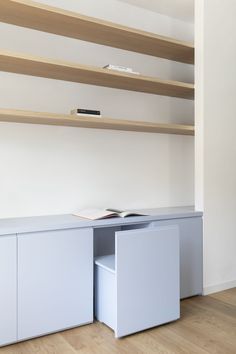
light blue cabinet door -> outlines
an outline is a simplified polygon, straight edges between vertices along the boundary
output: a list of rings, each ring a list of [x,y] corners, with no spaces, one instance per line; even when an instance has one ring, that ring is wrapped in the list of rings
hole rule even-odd
[[[180,315],[179,286],[179,232],[177,227],[173,226],[167,227],[160,227],[153,229],[145,229],[116,232],[115,268],[116,282],[116,302],[117,300],[115,331],[116,337],[120,337],[178,319]]]
[[[64,230],[24,234],[18,235],[18,328],[19,340],[37,336],[81,325],[93,321],[93,229],[71,229],[69,230]]]
[[[16,306],[17,300],[17,279],[16,281],[17,265],[16,263],[17,259],[17,248],[16,235],[9,236],[1,236],[0,239],[0,346],[17,341],[17,310]]]

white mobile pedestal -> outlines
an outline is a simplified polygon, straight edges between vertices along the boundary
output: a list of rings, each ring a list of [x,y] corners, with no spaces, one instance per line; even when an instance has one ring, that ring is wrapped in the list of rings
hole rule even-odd
[[[95,264],[95,317],[100,321],[106,324],[114,330],[117,338],[168,322],[178,319],[180,314],[179,279],[179,234],[177,226],[169,226],[160,228],[123,231],[115,232],[115,254],[96,258]]]
[[[179,264],[179,232],[177,226],[170,226],[151,229],[134,230],[115,232],[115,254],[106,256],[98,257],[95,261],[95,317],[100,321],[106,324],[114,330],[116,337],[121,337],[127,335],[152,327],[178,319],[180,315]]]

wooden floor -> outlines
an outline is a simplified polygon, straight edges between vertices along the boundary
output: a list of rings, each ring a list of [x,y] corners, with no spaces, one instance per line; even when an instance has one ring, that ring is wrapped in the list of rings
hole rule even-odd
[[[36,339],[10,346],[0,349],[0,354],[74,354],[78,353],[85,354],[111,354],[115,353],[124,354],[176,354],[180,353],[193,354],[204,354],[208,353],[227,354],[236,354],[236,287],[234,289],[204,297],[196,297],[185,300],[181,302],[181,319],[173,323],[156,328],[118,340],[114,339],[113,332],[105,326],[99,323],[89,325]]]

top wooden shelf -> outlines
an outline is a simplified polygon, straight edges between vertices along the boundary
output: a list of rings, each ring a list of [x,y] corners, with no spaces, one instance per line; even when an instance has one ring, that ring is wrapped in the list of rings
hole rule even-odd
[[[76,13],[53,7],[31,1],[23,0],[0,0],[0,21],[11,24],[73,38],[113,47],[159,57],[190,64],[194,64],[194,48],[192,44],[187,42],[181,41],[147,32],[127,27],[110,22],[86,16]]]

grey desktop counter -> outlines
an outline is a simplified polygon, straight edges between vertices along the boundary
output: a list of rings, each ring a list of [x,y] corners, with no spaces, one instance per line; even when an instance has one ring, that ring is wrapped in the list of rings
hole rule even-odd
[[[184,298],[202,293],[202,213],[195,211],[193,207],[178,207],[174,208],[163,208],[139,211],[149,216],[107,219],[96,221],[90,221],[71,215],[42,216],[36,217],[0,219],[0,280],[1,284],[0,303],[1,320],[0,325],[0,346],[93,322],[93,312],[94,290],[93,281],[94,257],[116,254],[116,239],[125,236],[128,242],[126,249],[131,249],[132,244],[131,240],[141,229],[144,239],[157,230],[168,228],[178,229],[180,249],[180,297]],[[132,251],[130,251],[130,259],[132,259]],[[149,259],[139,260],[145,262]]]
[[[138,210],[140,213],[147,214],[147,216],[130,217],[121,219],[119,218],[106,219],[94,221],[86,220],[69,214],[61,215],[38,216],[30,217],[0,219],[0,236],[3,235],[32,232],[74,228],[81,228],[90,227],[95,228],[130,224],[172,219],[198,217],[202,217],[202,212],[196,211],[191,205],[186,207],[182,207],[162,208]]]

